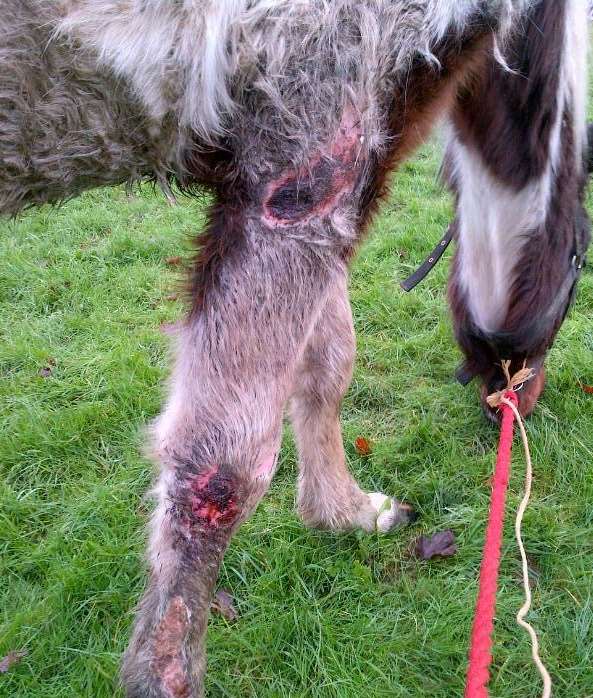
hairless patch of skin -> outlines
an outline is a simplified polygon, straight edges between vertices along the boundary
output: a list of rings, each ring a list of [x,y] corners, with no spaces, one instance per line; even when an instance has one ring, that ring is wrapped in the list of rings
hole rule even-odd
[[[305,222],[312,217],[321,217],[328,214],[336,207],[343,195],[354,189],[358,175],[356,166],[363,135],[359,124],[351,110],[347,110],[344,114],[337,133],[327,152],[316,153],[305,167],[285,172],[268,185],[263,206],[263,220],[272,227],[283,227]]]
[[[168,698],[189,698],[191,688],[183,665],[182,650],[189,630],[190,612],[181,596],[175,596],[170,601],[166,611],[155,632],[153,644],[153,656],[150,663],[152,672],[159,678],[164,695]]]
[[[264,478],[269,477],[272,473],[274,469],[276,462],[278,453],[274,452],[263,460],[256,470],[256,478]]]

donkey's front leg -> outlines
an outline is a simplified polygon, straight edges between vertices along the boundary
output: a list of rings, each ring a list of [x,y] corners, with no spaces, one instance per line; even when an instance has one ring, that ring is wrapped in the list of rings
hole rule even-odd
[[[140,605],[131,643],[124,660],[123,679],[129,697],[194,698],[203,695],[204,641],[210,601],[222,557],[234,530],[250,513],[267,488],[274,471],[279,444],[283,406],[290,393],[306,341],[335,274],[344,272],[342,262],[332,260],[331,253],[317,253],[296,240],[283,240],[279,233],[249,231],[238,244],[226,253],[203,260],[197,307],[179,335],[178,357],[168,405],[155,426],[154,451],[162,469],[156,488],[158,504],[152,523],[149,557],[151,573],[148,589]]]
[[[153,522],[149,554],[152,571],[148,589],[139,607],[133,637],[124,660],[123,677],[129,697],[190,698],[202,695],[202,679],[205,667],[204,639],[210,601],[220,563],[234,529],[247,516],[266,489],[274,466],[274,456],[258,455],[258,448],[246,448],[245,459],[251,465],[245,468],[235,463],[216,463],[196,451],[195,457],[172,459],[163,469],[156,489],[159,502]],[[254,466],[258,459],[261,464],[259,468]]]

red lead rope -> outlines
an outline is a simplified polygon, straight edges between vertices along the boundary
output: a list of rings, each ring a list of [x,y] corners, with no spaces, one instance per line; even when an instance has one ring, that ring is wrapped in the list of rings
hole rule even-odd
[[[492,635],[496,602],[497,584],[500,562],[505,504],[509,478],[514,425],[514,414],[511,408],[503,403],[500,407],[502,414],[502,420],[496,465],[493,479],[491,501],[488,524],[486,529],[483,556],[480,573],[478,594],[471,637],[465,693],[465,698],[487,698],[488,694],[489,669],[492,659]],[[514,391],[508,390],[503,395],[517,406],[518,400]]]

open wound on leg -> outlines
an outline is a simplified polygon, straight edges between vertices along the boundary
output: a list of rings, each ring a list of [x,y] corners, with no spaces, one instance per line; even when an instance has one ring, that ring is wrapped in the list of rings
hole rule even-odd
[[[351,110],[346,110],[335,138],[326,151],[315,154],[305,166],[297,170],[286,171],[268,185],[263,206],[263,219],[269,225],[275,227],[293,225],[304,222],[315,216],[319,217],[329,214],[336,207],[343,195],[352,191],[356,183],[359,170],[356,166],[360,155],[362,136],[360,125]]]
[[[194,527],[212,529],[233,524],[239,516],[240,511],[238,487],[234,477],[226,473],[218,466],[213,466],[206,471],[195,475],[188,475],[185,483],[183,499],[183,513],[190,528]]]
[[[181,596],[175,596],[171,600],[162,619],[156,629],[154,637],[153,654],[150,664],[152,673],[160,682],[164,695],[168,698],[190,698],[190,684],[184,667],[182,651],[189,630],[190,612]]]

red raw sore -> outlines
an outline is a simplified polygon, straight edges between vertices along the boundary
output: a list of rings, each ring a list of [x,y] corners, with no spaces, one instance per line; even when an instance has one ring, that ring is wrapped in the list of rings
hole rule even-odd
[[[189,630],[189,611],[182,597],[176,595],[170,602],[162,619],[156,629],[153,645],[153,654],[150,661],[151,670],[160,680],[163,695],[169,698],[189,698],[191,691],[185,667],[183,656],[183,650]]]
[[[191,524],[209,527],[232,524],[237,518],[240,512],[235,484],[232,478],[221,472],[218,466],[214,466],[205,472],[195,476],[190,482],[188,498],[188,517]]]
[[[335,208],[342,196],[352,191],[356,183],[360,169],[356,167],[362,140],[362,132],[359,124],[351,110],[346,110],[337,133],[326,152],[316,153],[306,165],[300,169],[287,171],[271,182],[267,190],[263,207],[266,224],[276,227],[288,226],[303,222],[314,216],[323,216],[328,214]]]

